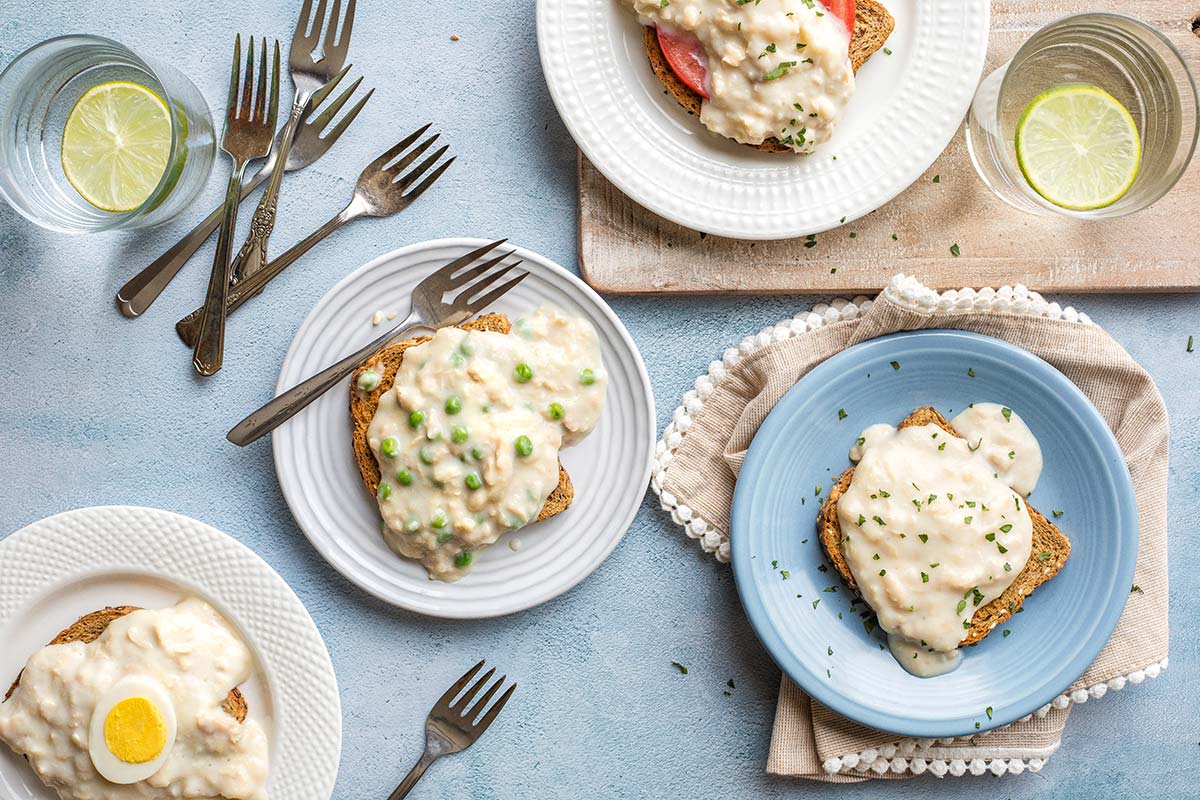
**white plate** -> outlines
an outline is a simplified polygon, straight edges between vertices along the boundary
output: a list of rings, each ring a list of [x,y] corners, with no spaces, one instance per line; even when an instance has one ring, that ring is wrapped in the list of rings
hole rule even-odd
[[[289,587],[262,559],[236,540],[201,522],[171,512],[137,507],[114,506],[77,509],[36,522],[0,541],[0,682],[6,689],[30,655],[81,615],[107,606],[124,605],[163,608],[194,594],[210,603],[235,625],[259,662],[255,676],[243,687],[251,717],[262,723],[270,739],[269,797],[293,800],[329,800],[335,784],[341,749],[341,714],[337,683],[324,642],[303,605]],[[0,745],[0,795],[15,800],[51,800],[58,795],[44,786],[21,757]]]
[[[679,224],[712,234],[744,239],[782,239],[822,232],[877,209],[915,181],[946,147],[960,125],[981,74],[988,46],[990,0],[883,0],[897,22],[887,46],[893,54],[875,53],[858,73],[856,93],[833,138],[810,157],[762,153],[710,133],[668,96],[650,68],[637,19],[626,0],[538,0],[537,31],[543,71],[558,111],[579,147],[596,167],[625,194],[652,211]]]
[[[490,618],[529,608],[566,592],[597,568],[618,543],[630,525],[648,484],[655,433],[654,402],[641,356],[621,322],[598,295],[562,267],[530,251],[515,248],[530,275],[492,309],[515,317],[545,302],[583,317],[596,328],[610,379],[603,416],[595,431],[577,446],[563,450],[562,459],[575,487],[575,500],[565,513],[509,534],[478,554],[470,573],[456,584],[430,581],[421,565],[394,555],[383,541],[377,503],[364,489],[353,455],[347,379],[274,433],[274,457],[280,485],[297,522],[320,553],[346,577],[370,593],[397,606],[433,616],[456,618]],[[407,312],[413,286],[434,270],[487,242],[474,239],[446,239],[412,245],[382,256],[352,272],[325,295],[300,327],[283,363],[276,392],[285,390],[377,337],[382,330],[371,323],[376,310]],[[515,536],[523,545],[516,553],[507,544]]]

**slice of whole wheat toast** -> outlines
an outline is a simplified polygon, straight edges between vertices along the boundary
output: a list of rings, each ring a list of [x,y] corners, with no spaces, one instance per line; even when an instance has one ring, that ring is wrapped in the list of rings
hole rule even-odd
[[[58,645],[78,641],[86,644],[95,641],[114,620],[141,609],[134,606],[105,607],[104,608],[81,616],[72,624],[58,633],[47,645]],[[240,723],[245,721],[248,711],[248,706],[244,697],[237,687],[231,689],[222,704],[222,709]],[[19,684],[21,677],[20,673],[5,694],[3,701],[7,701]]]
[[[883,5],[875,0],[857,0],[855,22],[850,44],[850,56],[853,69],[856,73],[869,57],[882,48],[895,27],[895,20]],[[691,115],[699,117],[703,98],[684,83],[671,68],[660,46],[655,27],[645,26],[643,30],[644,44],[651,67],[656,76],[665,86],[667,91]],[[769,138],[762,143],[745,145],[765,152],[794,153],[793,149],[774,138]]]
[[[385,347],[356,370],[350,384],[350,413],[353,424],[353,447],[355,458],[365,487],[373,498],[382,479],[378,464],[368,442],[368,428],[377,410],[380,399],[393,385],[396,373],[407,349],[428,341],[430,337],[415,337]],[[544,503],[536,521],[542,521],[565,511],[573,501],[574,489],[569,476],[560,463],[558,483]],[[493,313],[481,316],[460,326],[465,330],[488,331],[509,334],[511,325],[505,315]],[[374,391],[363,392],[356,389],[359,375],[367,369],[373,369],[381,374],[381,381]]]
[[[979,641],[1018,611],[1024,600],[1039,586],[1057,575],[1069,558],[1071,546],[1069,540],[1056,526],[1026,502],[1025,506],[1033,522],[1031,557],[1009,587],[998,597],[975,611],[971,626],[961,644],[965,646]],[[838,498],[849,488],[855,467],[844,471],[830,491],[817,517],[818,536],[829,560],[850,589],[861,595],[841,548],[842,536],[837,511]],[[955,437],[962,438],[936,409],[928,406],[913,410],[897,427],[902,428],[934,424]],[[1043,561],[1038,557],[1043,553],[1049,554]]]

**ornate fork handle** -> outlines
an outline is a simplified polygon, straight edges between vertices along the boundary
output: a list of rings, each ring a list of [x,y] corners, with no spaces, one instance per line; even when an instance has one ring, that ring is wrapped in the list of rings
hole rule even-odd
[[[277,167],[272,171],[265,190],[255,211],[250,226],[249,236],[240,249],[232,266],[232,280],[236,283],[258,272],[267,262],[267,245],[275,223],[278,197],[285,170],[280,165],[286,164],[300,119],[313,92],[296,94],[290,115],[280,136],[279,152],[276,160]]]

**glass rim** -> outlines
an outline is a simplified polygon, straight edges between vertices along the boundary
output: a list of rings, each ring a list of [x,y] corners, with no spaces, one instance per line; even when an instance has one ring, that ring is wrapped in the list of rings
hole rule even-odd
[[[1064,15],[1040,27],[1023,43],[1006,63],[1009,67],[1029,52],[1045,31],[1067,22],[1086,19],[1105,20],[1117,20],[1128,23],[1149,34],[1167,48],[1182,70],[1187,79],[1185,88],[1190,88],[1193,104],[1191,142],[1185,146],[1181,137],[1181,150],[1186,151],[1179,168],[1153,192],[1147,195],[1148,199],[1127,213],[1135,213],[1155,203],[1172,190],[1182,178],[1194,157],[1200,138],[1200,95],[1195,76],[1182,52],[1167,36],[1150,24],[1132,15],[1107,11],[1089,11]],[[1093,219],[1104,218],[1103,214],[1098,215],[1094,212],[1079,212],[1061,208],[1050,203],[1032,191],[1029,197],[1036,203],[1054,212],[1081,219]],[[1005,94],[1012,71],[1008,70],[1001,82],[998,96]],[[1180,81],[1173,81],[1178,86],[1184,86]]]
[[[120,228],[158,205],[171,184],[171,166],[179,155],[182,134],[173,109],[178,103],[164,83],[159,71],[130,47],[112,38],[88,33],[70,33],[47,38],[23,50],[0,72],[0,86],[21,63],[34,56],[43,49],[73,41],[83,44],[103,44],[120,50],[132,61],[154,79],[155,87],[146,87],[158,94],[166,107],[171,128],[171,145],[167,165],[154,189],[140,205],[126,212],[108,212],[113,215],[109,221],[91,228],[92,232],[103,232]],[[10,206],[26,217],[24,211],[10,202]]]

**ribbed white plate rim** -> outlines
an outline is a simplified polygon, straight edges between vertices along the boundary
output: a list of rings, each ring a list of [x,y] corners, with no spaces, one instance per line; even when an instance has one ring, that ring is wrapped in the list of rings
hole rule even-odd
[[[878,53],[859,70],[857,94],[835,136],[816,155],[805,158],[759,152],[709,134],[668,96],[649,68],[635,14],[619,0],[537,0],[537,33],[543,73],[559,114],[580,149],[605,177],[636,202],[675,223],[714,235],[755,240],[792,238],[826,231],[879,208],[912,184],[937,158],[956,134],[983,70],[990,25],[990,0],[886,0],[898,24],[888,43],[893,55]]]
[[[643,361],[630,335],[602,298],[566,269],[535,252],[508,244],[531,275],[498,303],[494,310],[517,314],[545,301],[587,317],[597,329],[610,380],[604,414],[596,430],[578,446],[563,451],[562,459],[575,486],[575,500],[566,513],[503,537],[497,544],[479,553],[471,574],[453,585],[429,580],[419,565],[395,556],[383,545],[377,507],[364,490],[351,453],[351,429],[347,406],[348,381],[342,383],[274,433],[273,451],[280,487],[297,523],[321,555],[344,576],[374,596],[405,609],[436,617],[474,619],[507,615],[546,602],[576,586],[605,560],[627,531],[648,487],[656,429],[654,400]],[[406,310],[411,287],[435,268],[488,242],[482,239],[450,238],[413,244],[379,256],[346,276],[319,301],[298,329],[282,364],[276,392],[282,391],[379,334],[371,319],[375,310]],[[504,544],[514,536],[525,546],[515,553]]]

